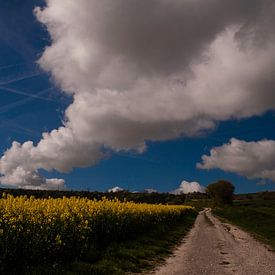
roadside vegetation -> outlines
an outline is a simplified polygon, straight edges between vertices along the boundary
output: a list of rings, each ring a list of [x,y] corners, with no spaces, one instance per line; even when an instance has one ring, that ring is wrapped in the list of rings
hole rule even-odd
[[[224,207],[214,208],[213,213],[218,216],[223,218],[230,222],[239,226],[249,232],[253,234],[254,236],[270,245],[275,249],[275,200],[245,200],[241,201],[234,201],[234,205]]]
[[[145,272],[152,270],[155,266],[164,262],[166,258],[172,254],[175,246],[179,244],[183,237],[191,229],[196,217],[196,211],[186,216],[179,222],[175,224],[169,225],[156,226],[147,232],[139,235],[129,240],[111,242],[107,247],[90,248],[81,258],[70,263],[59,263],[52,266],[41,265],[25,269],[25,274],[64,274],[68,275],[77,274],[98,274],[96,275],[112,274],[116,275],[123,274],[127,274]]]
[[[93,274],[112,274],[137,270],[143,267],[149,266],[151,262],[168,253],[173,245],[182,237],[184,232],[193,224],[196,214],[194,208],[182,205],[156,205],[143,203],[139,204],[125,201],[103,199],[98,201],[75,197],[54,199],[53,198],[43,199],[28,198],[24,196],[15,197],[5,194],[0,201],[0,272],[4,274],[11,272],[29,273],[40,274],[47,270],[46,274],[54,272],[58,274],[73,270],[73,274],[84,272],[93,272]],[[42,264],[47,266],[38,267]]]

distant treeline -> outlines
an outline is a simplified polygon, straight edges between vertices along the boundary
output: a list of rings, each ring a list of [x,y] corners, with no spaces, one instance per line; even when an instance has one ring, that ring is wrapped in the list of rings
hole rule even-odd
[[[234,200],[275,200],[275,191],[265,191],[261,192],[252,193],[240,194],[234,194],[233,197]],[[210,197],[209,195],[205,193],[195,192],[196,193],[192,193],[186,194],[186,199],[196,200],[201,199],[210,199]]]
[[[25,195],[28,197],[33,196],[36,198],[46,198],[50,197],[53,198],[72,197],[72,196],[79,197],[84,197],[90,199],[95,199],[99,200],[104,197],[108,199],[112,199],[116,198],[122,201],[126,200],[131,201],[138,203],[164,204],[172,204],[176,205],[183,204],[185,200],[186,196],[185,194],[181,194],[177,195],[168,193],[151,193],[145,192],[135,193],[127,191],[113,192],[106,192],[74,191],[49,190],[38,190],[16,189],[4,189],[0,188],[0,197],[3,193],[10,194],[14,196],[18,196]]]
[[[275,200],[275,191],[265,191],[263,192],[252,193],[244,194],[238,194],[234,195],[234,199],[237,200]]]
[[[127,191],[113,192],[98,192],[96,191],[92,192],[88,191],[50,190],[38,190],[16,189],[10,189],[0,188],[0,196],[1,198],[3,193],[10,194],[14,196],[18,196],[25,195],[28,197],[33,196],[36,198],[46,198],[50,197],[54,198],[71,197],[73,196],[78,197],[85,197],[89,199],[95,199],[99,200],[103,197],[110,199],[118,198],[121,201],[125,200],[139,203],[164,204],[173,204],[177,205],[182,204],[187,200],[202,200],[209,199],[209,196],[205,193],[196,192],[187,194],[179,194],[177,195],[169,193],[161,193],[135,192],[135,193]],[[253,193],[243,194],[234,194],[234,200],[275,200],[275,191],[266,191],[264,192]]]

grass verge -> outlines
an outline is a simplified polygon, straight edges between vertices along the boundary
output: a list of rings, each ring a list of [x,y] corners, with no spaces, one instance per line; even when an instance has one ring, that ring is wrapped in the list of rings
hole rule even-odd
[[[52,266],[44,266],[30,267],[21,273],[30,274],[93,274],[97,275],[108,274],[117,274],[138,273],[151,270],[158,264],[163,263],[166,257],[172,254],[174,248],[182,239],[192,226],[195,220],[197,214],[195,213],[188,215],[179,223],[175,225],[164,225],[158,226],[153,230],[149,232],[145,235],[139,236],[135,239],[118,242],[114,242],[104,248],[96,249],[91,247],[85,255],[79,260],[69,264],[63,264]]]
[[[189,206],[193,206],[197,211],[201,211],[205,208],[213,208],[213,204],[212,200],[208,199],[187,199],[184,204]]]
[[[275,200],[252,200],[250,201],[235,201],[233,206],[222,208],[215,208],[213,211],[214,214],[230,222],[239,226],[253,235],[260,240],[270,245],[275,249]]]

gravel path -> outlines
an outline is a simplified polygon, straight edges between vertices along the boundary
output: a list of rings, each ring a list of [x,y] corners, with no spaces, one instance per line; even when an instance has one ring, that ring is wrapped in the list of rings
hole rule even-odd
[[[194,274],[198,275],[207,274],[217,274],[221,275],[232,274],[238,274],[249,275],[260,274],[275,275],[275,253],[256,240],[247,233],[234,226],[223,223],[212,215],[210,210],[206,209],[199,214],[195,223],[194,227],[186,237],[183,242],[175,252],[174,256],[169,258],[163,266],[161,266],[151,274],[162,275],[189,275]]]

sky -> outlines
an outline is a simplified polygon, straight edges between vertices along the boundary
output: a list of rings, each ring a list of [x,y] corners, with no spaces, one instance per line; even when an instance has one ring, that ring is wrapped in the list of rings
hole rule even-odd
[[[0,147],[2,157],[0,161],[0,186],[13,188],[93,190],[104,191],[116,186],[133,191],[152,189],[162,192],[177,192],[203,191],[205,186],[220,179],[230,180],[235,186],[237,194],[275,189],[275,77],[275,37],[274,20],[275,4],[268,0],[222,0],[164,0],[144,1],[48,0],[0,1]]]

